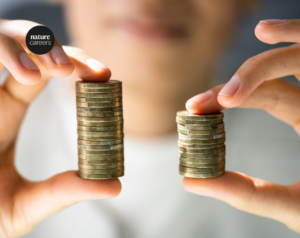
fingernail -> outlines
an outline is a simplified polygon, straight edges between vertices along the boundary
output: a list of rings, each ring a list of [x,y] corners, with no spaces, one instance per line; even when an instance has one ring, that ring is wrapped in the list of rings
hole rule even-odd
[[[103,69],[104,68],[106,68],[105,65],[104,65],[100,62],[98,60],[91,58],[89,58],[86,60],[86,64],[91,68],[96,71],[99,71]]]
[[[195,109],[196,106],[197,108],[199,104],[202,104],[211,99],[213,94],[212,93],[211,91],[207,91],[205,92],[200,94],[193,97],[186,102],[186,109],[191,112],[193,112]]]
[[[51,54],[52,58],[57,65],[65,64],[69,63],[73,63],[72,62],[70,59],[63,50],[60,46],[54,46],[52,50],[51,49]]]
[[[227,96],[233,96],[238,90],[240,86],[240,80],[239,76],[235,75],[236,76],[233,76],[230,80],[222,89],[219,93],[218,95]]]
[[[196,190],[186,190],[189,192],[202,196],[209,197],[213,197],[210,195]]]
[[[38,70],[39,72],[39,69],[37,65],[35,63],[26,53],[22,52],[19,56],[19,59],[24,68],[28,69],[29,70]]]
[[[210,100],[212,96],[212,92],[211,91],[207,91],[203,93],[202,93],[191,98],[186,102],[191,102],[200,103],[198,104],[203,103],[209,100],[209,98]]]
[[[274,19],[271,19],[267,20],[259,21],[265,23],[269,25],[279,25],[284,23],[285,21],[286,20]]]
[[[186,103],[186,105],[185,105],[187,110],[190,112],[194,113],[195,112],[194,105],[195,107],[195,102],[193,101],[188,100]]]

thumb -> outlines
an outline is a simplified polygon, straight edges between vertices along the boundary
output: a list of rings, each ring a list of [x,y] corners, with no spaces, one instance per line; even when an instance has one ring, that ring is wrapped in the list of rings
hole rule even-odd
[[[206,179],[184,178],[183,181],[183,186],[186,190],[199,195],[209,196],[223,201],[236,208],[246,212],[274,219],[286,224],[287,226],[296,231],[300,232],[299,213],[300,206],[299,205],[299,195],[290,188],[295,185],[287,186],[283,186],[259,179],[250,177],[240,173],[227,171],[224,175],[219,177]]]
[[[37,183],[30,183],[25,190],[25,188],[18,192],[15,198],[15,211],[23,215],[23,219],[17,219],[25,224],[18,224],[22,227],[33,227],[43,219],[63,209],[82,201],[96,198],[101,199],[116,197],[121,192],[121,184],[118,179],[100,180],[88,180],[80,178],[77,174],[77,171],[68,171],[57,175],[45,181]]]

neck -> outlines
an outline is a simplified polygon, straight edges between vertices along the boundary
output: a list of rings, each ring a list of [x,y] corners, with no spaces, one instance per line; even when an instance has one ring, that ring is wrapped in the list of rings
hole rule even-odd
[[[212,77],[210,73],[208,73],[202,77],[202,80],[198,78],[182,86],[182,90],[171,95],[166,93],[149,92],[149,90],[131,90],[131,86],[126,86],[126,80],[124,80],[123,87],[123,100],[124,122],[124,133],[141,137],[156,137],[176,133],[176,123],[175,119],[177,111],[185,110],[185,104],[188,99],[209,89],[211,85],[210,84]]]

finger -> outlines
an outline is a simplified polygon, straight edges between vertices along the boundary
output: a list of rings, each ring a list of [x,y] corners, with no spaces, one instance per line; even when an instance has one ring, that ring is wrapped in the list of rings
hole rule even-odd
[[[300,136],[300,113],[299,109],[300,105],[300,88],[279,79],[275,79],[277,80],[267,81],[262,84],[247,98],[245,102],[240,105],[240,107],[247,108],[257,108],[266,110],[269,113],[280,120],[292,126]]]
[[[243,174],[234,172],[227,171],[224,175],[220,177],[204,179],[186,178],[183,179],[183,187],[188,191],[199,195],[210,196],[225,202],[234,207],[243,211],[277,220],[284,223],[290,227],[290,228],[300,230],[298,218],[299,216],[299,203],[294,203],[292,198],[293,194],[288,187],[283,186],[247,176]]]
[[[4,66],[0,61],[0,76],[4,68]]]
[[[18,81],[23,83],[27,85],[33,84],[39,81],[41,77],[41,73],[38,67],[34,62],[27,54],[19,43],[11,37],[4,35],[0,33],[0,61],[10,72]]]
[[[263,109],[275,117],[279,119],[292,126],[300,136],[300,113],[299,109],[300,105],[300,90],[299,88],[280,79],[275,80],[267,81],[261,84],[239,107],[244,108],[254,108]],[[206,114],[211,113],[222,110],[226,108],[219,104],[218,100],[218,95],[220,90],[222,89],[223,85],[218,85],[218,86],[208,91],[211,96],[207,101],[203,102],[203,99],[207,93],[207,92],[197,95],[189,100],[186,105],[187,109],[190,113],[197,114]]]
[[[27,32],[33,27],[38,25],[40,25],[34,22],[22,20],[12,20],[14,21],[6,20],[0,20],[0,33],[1,33],[14,39],[20,43],[20,44],[29,55],[34,58],[36,62],[42,71],[45,71],[51,75],[55,77],[65,77],[71,74],[74,70],[74,66],[72,62],[63,49],[62,46],[55,36],[55,42],[53,47],[51,51],[45,54],[41,55],[34,54],[30,52],[27,46],[25,41]]]
[[[79,48],[67,46],[63,46],[63,47],[65,51],[72,60],[75,66],[74,72],[71,74],[74,76],[80,78],[84,80],[93,81],[106,81],[110,79],[111,75],[111,71],[104,65],[100,62],[95,59],[91,58],[86,52]]]
[[[100,62],[92,58],[82,50],[78,48],[72,47],[64,46],[64,48],[74,63],[75,68],[71,75],[80,78],[84,80],[97,81],[108,81],[111,75],[111,71],[105,66]],[[30,86],[24,85],[15,80],[13,76],[9,74],[2,88],[6,89],[9,94],[21,101],[28,104],[34,100],[34,99],[39,93],[47,84],[47,79],[42,80],[35,84]]]
[[[19,217],[23,224],[14,224],[19,227],[31,227],[47,217],[63,209],[82,201],[93,199],[103,199],[115,197],[121,192],[121,184],[118,179],[100,180],[89,180],[80,178],[77,174],[77,171],[69,171],[57,175],[43,182],[35,184],[29,184],[27,189],[22,189],[14,198],[14,214]]]
[[[219,93],[218,98],[218,102],[223,106],[228,108],[240,106],[246,99],[259,85],[265,81],[289,75],[295,75],[300,74],[300,45],[294,45],[287,47],[279,48],[264,52],[248,60],[242,65],[231,79],[222,89]]]
[[[262,41],[263,42],[270,44],[276,44],[282,42],[289,42],[300,43],[300,20],[282,20],[272,19],[270,20],[264,20],[259,22],[255,29],[255,33],[258,39]]]
[[[218,94],[225,84],[223,84],[215,87],[205,92],[195,96],[189,99],[186,103],[186,109],[192,114],[205,114],[214,113],[222,110],[226,108],[221,105],[220,105],[217,99]]]

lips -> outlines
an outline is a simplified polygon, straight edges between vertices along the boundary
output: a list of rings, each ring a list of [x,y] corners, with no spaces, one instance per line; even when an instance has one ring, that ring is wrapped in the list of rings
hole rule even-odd
[[[113,27],[118,30],[130,35],[136,37],[146,40],[171,40],[182,39],[187,37],[187,28],[184,23],[170,19],[146,18],[137,18],[130,17],[126,18],[119,19],[114,22]]]

